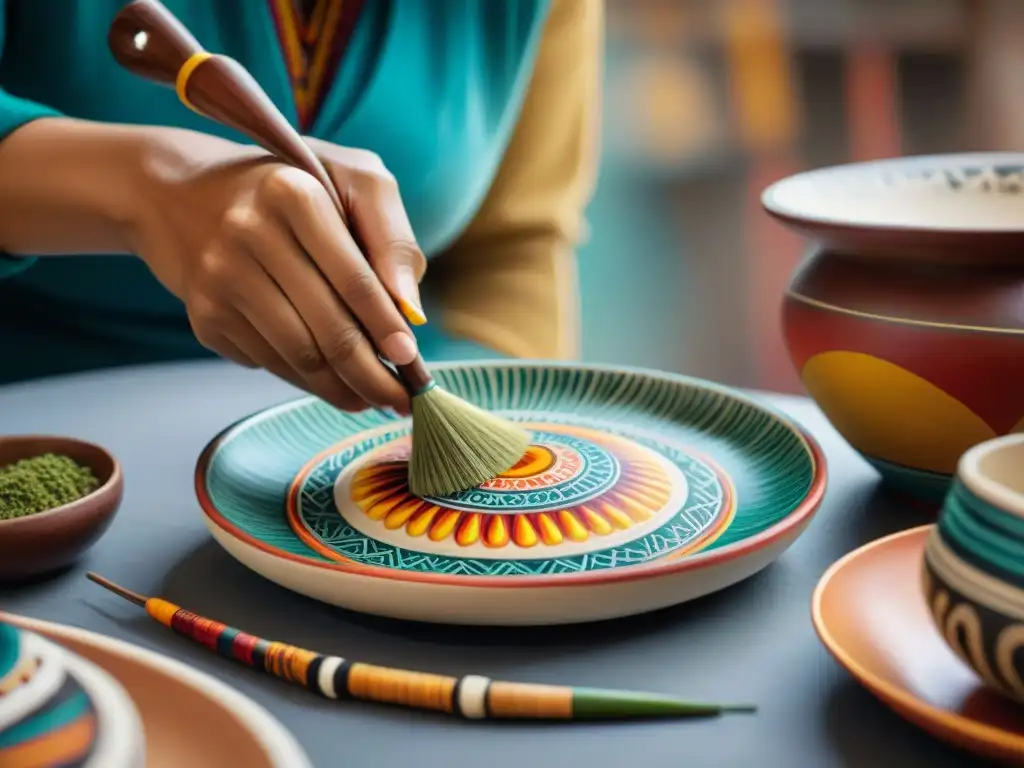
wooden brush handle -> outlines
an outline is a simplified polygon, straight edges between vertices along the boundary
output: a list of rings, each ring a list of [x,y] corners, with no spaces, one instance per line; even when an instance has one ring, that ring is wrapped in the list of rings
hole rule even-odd
[[[199,43],[183,25],[160,4],[142,1],[129,3],[115,17],[108,34],[108,44],[116,60],[129,71],[153,81],[168,85],[174,85],[179,71],[192,56],[204,52]]]
[[[132,0],[116,15],[108,34],[108,45],[117,62],[133,73],[158,83],[175,87],[181,100],[189,107],[209,118],[241,132],[282,160],[311,174],[325,186],[340,214],[344,217],[344,211],[327,171],[308,145],[247,71],[233,59],[208,53],[168,9],[157,0]]]
[[[329,174],[317,156],[244,67],[231,58],[208,53],[171,12],[157,0],[134,0],[122,8],[113,21],[108,34],[108,45],[116,61],[129,71],[154,82],[175,87],[180,99],[193,110],[215,121],[241,132],[285,163],[308,172],[324,186],[343,221],[347,221],[344,208]],[[406,388],[414,394],[429,386],[433,379],[419,356],[414,362],[404,366],[396,366]]]

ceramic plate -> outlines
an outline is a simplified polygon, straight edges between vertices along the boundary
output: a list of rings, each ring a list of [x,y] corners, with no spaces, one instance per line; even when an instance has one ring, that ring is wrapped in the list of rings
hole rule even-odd
[[[146,765],[150,768],[220,768],[237,765],[249,768],[311,768],[308,758],[290,733],[261,706],[211,677],[164,656],[105,636],[66,626],[0,612],[0,620],[38,634],[96,666],[118,681],[131,698],[142,719],[145,736]]]
[[[6,768],[29,768],[33,766],[80,766],[84,768],[141,768],[145,763],[142,722],[130,698],[121,685],[96,665],[35,634],[5,623],[0,623],[0,764]]]
[[[309,397],[260,412],[227,429],[210,444],[199,459],[195,482],[208,525],[217,541],[245,565],[281,585],[320,600],[366,612],[416,620],[482,624],[567,623],[640,613],[703,595],[745,578],[771,562],[799,535],[816,510],[825,486],[825,466],[818,447],[788,419],[732,391],[699,381],[652,372],[552,364],[452,364],[434,369],[439,383],[453,393],[529,426],[534,443],[519,464],[492,482],[450,497],[420,499],[410,495],[406,482],[410,421],[379,413],[345,414]]]
[[[910,257],[919,254],[933,259],[944,253],[974,262],[982,260],[1019,260],[1024,233],[1024,153],[972,153],[901,158],[836,166],[797,174],[773,184],[763,193],[762,204],[773,215],[826,246],[858,253],[880,252]]]
[[[813,596],[812,616],[816,631],[828,650],[853,676],[901,716],[939,738],[986,757],[1024,764],[1024,719],[1019,706],[989,690],[944,642],[929,615],[922,589],[921,573],[924,548],[931,526],[923,526],[872,542],[839,560],[823,576]]]

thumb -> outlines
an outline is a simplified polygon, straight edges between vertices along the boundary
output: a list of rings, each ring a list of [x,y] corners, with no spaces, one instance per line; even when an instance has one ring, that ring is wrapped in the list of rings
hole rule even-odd
[[[372,260],[375,271],[385,287],[395,300],[400,310],[410,324],[418,326],[427,323],[420,296],[419,283],[424,272],[425,262],[423,254],[415,244],[400,241],[391,243],[384,255],[378,255]]]

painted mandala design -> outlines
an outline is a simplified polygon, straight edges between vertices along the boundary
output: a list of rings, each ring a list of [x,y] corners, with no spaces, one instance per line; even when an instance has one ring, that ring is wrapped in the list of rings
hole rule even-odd
[[[371,520],[380,520],[387,529],[403,528],[410,537],[426,536],[432,542],[451,540],[463,548],[479,543],[495,549],[513,544],[525,548],[560,545],[567,541],[580,542],[646,521],[662,507],[673,491],[667,475],[655,465],[643,462],[642,457],[623,454],[618,457],[600,445],[565,434],[547,432],[534,434],[535,440],[519,463],[504,474],[474,489],[442,498],[417,498],[410,493],[407,481],[410,444],[408,437],[398,441],[354,472],[348,496]]]
[[[410,493],[407,480],[410,439],[406,434],[393,434],[342,446],[309,467],[297,479],[289,508],[289,524],[305,543],[331,559],[409,570],[487,575],[549,574],[606,569],[690,553],[709,545],[730,523],[734,504],[726,481],[712,465],[675,447],[574,426],[544,424],[531,426],[534,442],[514,468],[474,489],[442,498],[419,498]]]

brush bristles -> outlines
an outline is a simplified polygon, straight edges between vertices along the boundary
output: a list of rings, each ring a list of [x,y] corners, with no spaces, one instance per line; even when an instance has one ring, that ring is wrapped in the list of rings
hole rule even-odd
[[[412,434],[412,453],[409,469],[409,484],[411,492],[418,496],[442,496],[475,487],[505,472],[521,459],[530,443],[530,435],[519,426],[470,404],[434,385],[429,391],[412,398],[413,429]]]

